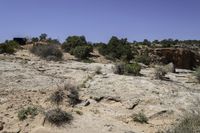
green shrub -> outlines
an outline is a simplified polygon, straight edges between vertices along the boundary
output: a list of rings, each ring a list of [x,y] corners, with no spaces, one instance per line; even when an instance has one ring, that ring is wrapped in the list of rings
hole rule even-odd
[[[130,61],[133,57],[133,55],[130,44],[127,41],[127,39],[119,39],[116,37],[112,37],[108,43],[107,45],[103,44],[100,44],[98,47],[98,49],[99,53],[103,55],[107,58],[113,60],[117,60],[115,59],[126,61]]]
[[[87,42],[85,37],[83,36],[69,36],[66,40],[62,45],[62,49],[66,52],[68,52],[76,57],[76,58],[81,59],[87,59],[90,55],[90,54],[93,50],[93,46],[89,43]]]
[[[68,52],[73,51],[74,48],[78,46],[88,45],[87,44],[87,42],[85,37],[83,36],[69,36],[65,41],[62,46],[62,50],[63,48],[65,52]]]
[[[46,120],[52,124],[57,125],[55,126],[60,126],[65,123],[70,123],[73,118],[72,115],[64,111],[63,111],[59,108],[55,109],[53,109],[46,112],[45,115],[45,120]]]
[[[16,52],[16,50],[20,48],[20,46],[17,42],[13,41],[6,41],[5,43],[1,44],[0,45],[0,53],[3,53],[12,54]]]
[[[195,75],[199,83],[200,83],[200,67],[198,67],[195,72]]]
[[[140,75],[141,66],[137,63],[130,64],[120,63],[118,64],[116,64],[114,68],[112,69],[114,69],[114,73],[117,74],[123,75],[122,74],[128,75],[132,75],[136,76]]]
[[[137,63],[132,63],[134,64],[126,64],[125,67],[125,71],[127,74],[131,74],[136,76],[140,75],[141,66]]]
[[[18,119],[22,121],[23,120],[27,119],[27,114],[28,116],[27,111],[26,109],[23,109],[19,111],[18,114]]]
[[[38,113],[38,111],[36,107],[29,107],[25,109],[21,109],[18,113],[18,116],[19,120],[23,120],[28,119],[26,118],[30,115],[33,119]]]
[[[148,119],[144,113],[141,112],[132,116],[134,121],[136,122],[143,123],[148,123]]]
[[[139,55],[135,57],[135,61],[138,62],[142,63],[146,65],[149,65],[151,61],[150,56],[149,58],[148,54],[142,54],[144,55]]]
[[[86,59],[90,56],[90,52],[92,52],[92,48],[89,46],[78,46],[76,47],[75,47],[72,53],[76,58],[82,59]]]
[[[39,36],[40,40],[41,41],[47,40],[46,39],[48,35],[45,33],[43,33]]]
[[[38,37],[34,37],[31,39],[32,43],[35,43],[39,41],[39,38]]]
[[[61,50],[60,50],[58,45],[48,44],[50,45],[40,44],[36,44],[35,46],[34,44],[31,50],[31,52],[38,56],[47,60],[52,60],[57,61],[62,59],[63,54]]]
[[[65,95],[63,91],[64,90],[59,89],[57,90],[50,96],[50,100],[52,103],[57,105],[58,106],[62,101],[63,103],[64,98],[64,94]]]

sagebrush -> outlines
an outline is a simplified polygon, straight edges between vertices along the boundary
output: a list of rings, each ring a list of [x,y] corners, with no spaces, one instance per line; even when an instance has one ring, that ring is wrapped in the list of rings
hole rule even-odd
[[[17,51],[16,50],[20,48],[20,46],[17,42],[13,41],[6,41],[5,43],[1,44],[0,45],[0,54],[5,53],[9,54],[13,54]]]
[[[123,75],[123,74],[127,75],[131,75],[138,76],[140,75],[141,67],[138,63],[119,63],[115,65],[113,69],[114,73],[117,74]]]
[[[21,119],[21,121],[27,119],[29,115],[30,116],[32,117],[32,118],[36,116],[38,113],[38,109],[35,107],[29,107],[21,109],[18,113],[18,117],[20,121]]]
[[[57,126],[61,126],[61,125],[66,123],[70,123],[73,118],[72,115],[64,111],[59,108],[54,109],[50,110],[45,113],[45,120],[46,120],[52,124],[53,124]]]
[[[39,56],[44,59],[48,60],[52,60],[57,61],[62,60],[62,58],[63,54],[61,50],[60,50],[58,45],[48,44],[44,45],[46,44],[36,44],[35,46],[34,44],[30,51],[36,55]]]

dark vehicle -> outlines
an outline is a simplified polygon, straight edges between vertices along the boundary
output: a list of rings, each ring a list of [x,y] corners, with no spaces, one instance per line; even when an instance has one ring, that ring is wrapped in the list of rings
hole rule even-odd
[[[25,38],[13,38],[13,40],[21,45],[26,45],[27,39]]]

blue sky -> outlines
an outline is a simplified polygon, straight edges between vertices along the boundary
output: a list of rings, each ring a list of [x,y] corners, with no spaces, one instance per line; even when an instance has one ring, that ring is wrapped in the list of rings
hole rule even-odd
[[[149,39],[149,40],[169,38],[180,39],[200,39],[200,0],[0,0],[0,41],[2,42],[6,39],[10,39],[13,37],[19,37],[30,36],[28,37],[38,36],[42,33],[47,33],[50,37],[58,39],[62,41],[69,35],[85,35],[88,41],[97,42],[107,42],[111,36],[127,37],[129,41],[137,40],[140,41],[144,39]]]

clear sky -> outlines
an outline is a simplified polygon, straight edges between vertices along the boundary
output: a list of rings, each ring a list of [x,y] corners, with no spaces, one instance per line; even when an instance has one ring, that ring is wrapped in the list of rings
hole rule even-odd
[[[97,42],[107,42],[111,36],[127,37],[129,41],[137,40],[140,41],[146,38],[150,40],[167,38],[182,39],[200,39],[200,0],[0,0],[0,41],[2,42],[6,39],[10,39],[13,37],[19,37],[30,36],[28,37],[38,36],[42,33],[47,33],[50,37],[58,39],[62,41],[69,35],[85,35],[88,41]]]

